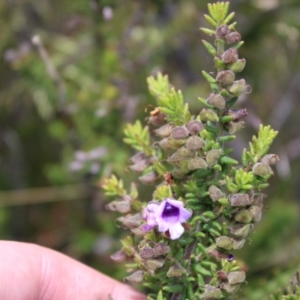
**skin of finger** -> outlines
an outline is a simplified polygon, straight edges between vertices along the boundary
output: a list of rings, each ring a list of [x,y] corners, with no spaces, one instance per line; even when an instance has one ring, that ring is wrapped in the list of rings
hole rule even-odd
[[[3,300],[52,300],[56,299],[65,300],[80,300],[84,299],[97,300],[108,300],[110,295],[113,300],[146,300],[146,297],[124,284],[118,282],[75,260],[55,251],[32,244],[4,241],[0,241],[0,276],[1,280],[0,289],[0,299]]]

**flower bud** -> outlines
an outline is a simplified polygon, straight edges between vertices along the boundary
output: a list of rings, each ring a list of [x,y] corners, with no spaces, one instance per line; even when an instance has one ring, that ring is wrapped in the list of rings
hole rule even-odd
[[[245,272],[243,271],[233,271],[228,274],[228,283],[232,285],[237,284],[243,283],[245,281],[246,277]]]
[[[238,212],[237,212],[234,217],[234,220],[240,223],[247,224],[251,222],[252,221],[252,217],[251,213],[247,210],[242,210]]]
[[[238,59],[238,52],[236,48],[230,48],[224,52],[222,56],[222,61],[227,64],[233,63],[237,61]]]
[[[202,123],[196,120],[193,120],[191,121],[186,125],[187,129],[188,130],[190,135],[195,135],[197,134],[204,129],[204,127]]]
[[[220,289],[206,283],[204,292],[201,296],[203,297],[200,299],[219,299],[222,295],[222,293]]]
[[[225,70],[218,73],[216,79],[221,85],[226,86],[230,85],[234,82],[235,76],[233,72],[229,70]]]
[[[214,110],[205,108],[203,108],[200,113],[199,116],[200,114],[201,121],[205,122],[207,121],[218,122],[219,120],[219,118],[217,114]]]
[[[146,158],[145,153],[143,152],[139,152],[137,153],[133,156],[130,159],[130,161],[134,164],[138,163]]]
[[[131,206],[130,202],[126,201],[112,201],[112,202],[106,205],[106,208],[111,211],[117,211],[124,214],[129,213],[131,210]]]
[[[186,273],[186,269],[182,267],[179,263],[176,263],[170,267],[167,273],[167,277],[171,278],[172,277],[177,277],[181,276]]]
[[[273,173],[272,169],[271,168],[268,164],[260,163],[256,163],[252,168],[252,172],[254,175],[263,176],[272,175]]]
[[[247,194],[231,194],[229,197],[229,199],[231,206],[235,207],[246,206],[251,204],[250,196]]]
[[[196,158],[191,159],[188,164],[188,168],[189,170],[206,169],[208,167],[207,163],[203,158],[199,157],[194,157]]]
[[[225,38],[226,42],[229,44],[237,43],[241,40],[241,36],[239,32],[235,31],[233,32],[232,32],[226,35]]]
[[[250,232],[254,227],[253,224],[236,224],[228,226],[229,233],[234,236],[239,238],[243,238],[247,237]]]
[[[122,262],[126,260],[127,259],[127,255],[126,254],[123,250],[120,250],[110,256],[111,259],[116,262]]]
[[[259,222],[261,220],[262,214],[263,205],[252,205],[249,209],[249,213],[250,213],[254,222]]]
[[[232,84],[228,89],[229,92],[233,95],[238,97],[239,96],[243,94],[246,88],[246,83],[244,79],[240,79],[240,80],[231,82]]]
[[[235,239],[233,239],[233,249],[236,250],[241,249],[244,245],[246,240],[244,239],[239,240]]]
[[[159,260],[149,259],[151,260],[146,260],[144,264],[145,264],[146,268],[150,270],[155,270],[162,267],[163,266],[165,261],[163,260]]]
[[[204,148],[206,144],[204,140],[198,136],[194,135],[195,136],[191,136],[187,141],[186,146],[188,150],[196,151],[197,150]]]
[[[155,245],[153,249],[155,257],[164,255],[169,253],[170,251],[170,246],[166,244],[160,242]]]
[[[133,273],[129,276],[123,279],[126,281],[132,283],[141,283],[143,281],[144,277],[144,271],[138,270],[140,271],[137,271]]]
[[[240,130],[244,128],[245,124],[245,122],[243,121],[240,121],[236,122],[229,122],[227,125],[227,129],[228,129],[230,134],[234,134]]]
[[[241,284],[231,285],[228,283],[221,283],[220,288],[226,292],[230,294],[234,294],[237,293],[238,289],[239,291],[240,285]]]
[[[228,26],[226,25],[223,25],[219,26],[216,30],[216,37],[219,38],[223,38],[229,34],[230,34],[230,30]]]
[[[246,63],[246,60],[244,59],[238,59],[237,61],[228,65],[228,68],[235,73],[237,73],[242,72],[245,67]]]
[[[170,136],[172,131],[172,126],[170,124],[166,124],[161,127],[155,130],[156,135],[163,138]]]
[[[226,103],[223,97],[219,94],[211,94],[207,100],[208,104],[212,105],[218,108],[219,109],[224,109],[226,104]]]
[[[232,250],[233,248],[233,239],[227,236],[221,236],[216,238],[216,243],[217,247],[227,250]]]
[[[217,187],[213,185],[211,185],[208,190],[210,198],[215,202],[217,201],[224,196],[221,190]]]
[[[263,200],[266,196],[266,194],[259,193],[261,194],[254,195],[252,200],[252,204],[255,205],[259,205],[263,204]]]
[[[177,140],[180,140],[186,138],[189,134],[189,133],[186,127],[184,126],[177,126],[172,129],[172,137]]]
[[[209,167],[211,167],[217,163],[219,158],[222,154],[222,150],[220,149],[212,149],[208,151],[206,155],[206,160]]]
[[[158,178],[158,176],[156,172],[155,171],[151,171],[151,172],[137,178],[144,184],[149,185],[151,185],[155,183],[155,182]]]
[[[146,245],[146,246],[140,249],[139,252],[139,253],[142,258],[143,259],[148,260],[146,259],[150,259],[154,257],[155,257],[154,250],[150,247]]]
[[[265,155],[264,157],[262,157],[261,161],[263,164],[272,165],[276,164],[279,160],[279,157],[275,154],[269,154]]]

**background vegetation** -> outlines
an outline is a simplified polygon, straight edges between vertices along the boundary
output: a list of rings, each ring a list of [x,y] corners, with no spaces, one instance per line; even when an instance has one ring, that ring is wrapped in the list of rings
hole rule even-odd
[[[207,1],[151,1],[109,0],[71,1],[5,0],[0,3],[1,34],[0,39],[0,168],[0,238],[37,243],[59,250],[119,279],[125,274],[118,266],[111,268],[110,253],[117,248],[121,231],[115,227],[114,215],[105,210],[105,200],[99,186],[102,177],[111,174],[112,170],[128,182],[134,179],[126,166],[130,151],[122,142],[124,124],[138,118],[144,120],[155,103],[147,91],[146,77],[160,70],[168,74],[172,83],[183,91],[185,98],[196,114],[199,109],[197,97],[209,94],[208,87],[201,74],[201,70],[213,71],[211,58],[200,42],[204,35],[197,29],[204,25],[203,13],[206,13]],[[255,0],[249,1],[231,0],[231,10],[236,12],[236,19],[245,43],[239,54],[247,59],[247,65],[242,75],[252,87],[252,92],[243,96],[238,106],[248,108],[247,128],[240,132],[234,146],[237,157],[260,123],[272,125],[279,133],[272,151],[280,156],[277,173],[272,179],[263,220],[257,227],[243,253],[237,257],[248,273],[248,285],[244,286],[238,299],[262,299],[286,283],[300,265],[299,205],[300,155],[299,115],[300,69],[300,25],[299,20],[300,6],[297,0]],[[149,194],[146,187],[141,193],[149,201]]]

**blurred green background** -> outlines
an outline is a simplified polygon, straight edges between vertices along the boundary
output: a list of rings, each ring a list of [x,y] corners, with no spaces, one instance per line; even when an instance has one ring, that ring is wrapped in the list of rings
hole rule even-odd
[[[37,243],[63,252],[121,280],[124,273],[117,264],[113,266],[108,256],[119,247],[120,229],[115,227],[114,214],[105,210],[105,198],[99,187],[101,178],[114,172],[128,183],[135,178],[126,167],[128,157],[133,153],[122,141],[122,131],[126,122],[131,122],[137,118],[144,120],[155,103],[147,92],[146,77],[159,71],[169,74],[172,84],[181,89],[194,114],[199,112],[198,96],[207,97],[209,90],[200,70],[213,71],[212,59],[202,45],[201,39],[206,38],[197,28],[206,25],[203,18],[208,1],[110,0],[50,0],[2,0],[0,4],[1,35],[0,40],[0,238]],[[300,162],[299,106],[300,88],[300,5],[298,0],[232,0],[230,10],[236,12],[237,28],[242,34],[245,44],[240,51],[240,56],[247,58],[247,65],[241,76],[252,86],[252,92],[241,97],[236,106],[248,108],[247,127],[238,134],[238,140],[233,144],[235,156],[239,156],[260,123],[267,124],[280,131],[271,152],[279,154],[281,160],[269,188],[263,220],[256,228],[244,250],[236,256],[248,271],[248,284],[244,286],[238,299],[262,299],[286,284],[296,269],[300,269],[300,228],[299,224]],[[149,189],[141,189],[141,194],[149,199]]]

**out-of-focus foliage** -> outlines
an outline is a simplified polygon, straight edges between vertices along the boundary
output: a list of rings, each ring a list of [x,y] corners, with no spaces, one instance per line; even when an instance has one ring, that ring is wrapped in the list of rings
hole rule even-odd
[[[214,72],[209,55],[200,42],[204,35],[197,29],[205,24],[202,16],[206,11],[206,1],[115,1],[111,0],[69,1],[5,0],[0,3],[1,34],[0,41],[0,155],[0,204],[7,191],[26,189],[30,198],[31,189],[45,186],[58,188],[68,184],[85,185],[85,192],[67,202],[61,193],[54,203],[23,205],[15,195],[15,207],[6,206],[0,209],[0,230],[2,238],[36,242],[65,252],[103,270],[112,272],[108,256],[122,232],[115,230],[112,214],[106,212],[103,198],[97,187],[101,177],[110,174],[112,169],[120,176],[130,181],[125,165],[130,149],[124,145],[122,132],[127,121],[146,117],[145,109],[151,111],[154,100],[147,92],[146,77],[159,71],[168,74],[172,83],[184,91],[190,107],[196,114],[199,110],[198,94],[207,95],[208,89],[200,71],[204,69]],[[300,6],[297,0],[261,0],[242,1],[232,0],[230,5],[236,16],[245,44],[240,50],[240,56],[247,58],[247,65],[242,75],[252,87],[252,92],[241,98],[250,113],[246,121],[250,126],[240,133],[239,143],[234,145],[237,158],[247,145],[240,141],[249,140],[259,123],[270,124],[279,132],[272,152],[279,154],[278,176],[272,179],[264,221],[257,228],[239,261],[248,272],[248,286],[241,291],[243,299],[263,299],[288,282],[295,270],[300,268],[299,207],[300,141],[298,119],[300,107],[298,103],[300,80],[300,58],[299,54],[300,26],[299,20]],[[34,35],[39,35],[49,63],[53,65],[58,76],[50,75],[45,63],[31,40]],[[36,199],[51,199],[51,189],[34,191]],[[139,193],[149,200],[146,188]]]

